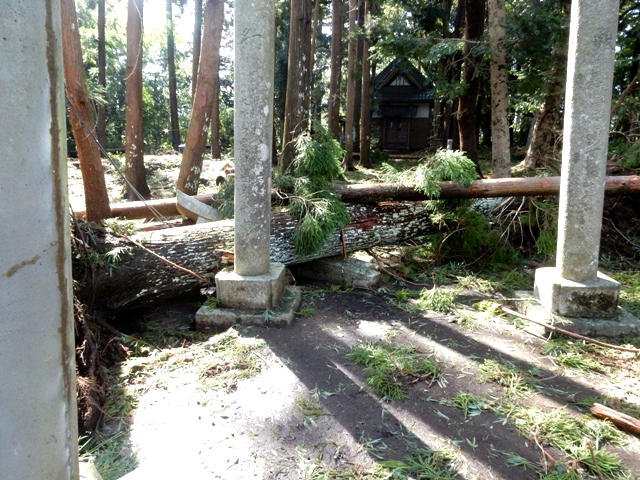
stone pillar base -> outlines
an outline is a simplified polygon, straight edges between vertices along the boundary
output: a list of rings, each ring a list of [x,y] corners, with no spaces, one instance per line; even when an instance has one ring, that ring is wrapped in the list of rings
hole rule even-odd
[[[621,284],[598,271],[596,279],[585,282],[576,282],[562,278],[555,267],[538,268],[535,273],[534,295],[548,312],[569,317],[584,318],[611,318],[617,315],[618,298]]]
[[[237,274],[231,269],[224,269],[215,276],[216,286],[216,292],[220,307],[232,309],[251,310],[273,310],[281,303],[285,285],[285,265],[278,263],[271,263],[269,272],[263,275],[251,276],[245,276]]]

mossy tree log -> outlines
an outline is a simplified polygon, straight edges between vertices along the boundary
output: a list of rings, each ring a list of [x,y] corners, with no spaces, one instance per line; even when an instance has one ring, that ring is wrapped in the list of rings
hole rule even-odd
[[[130,254],[122,255],[120,262],[111,268],[96,268],[91,275],[84,275],[85,279],[75,278],[81,282],[79,297],[85,300],[92,299],[95,306],[111,309],[146,307],[207,286],[203,281],[161,260],[150,253],[146,249],[198,274],[211,282],[233,250],[234,221],[221,221],[134,234],[129,239],[144,245],[145,249],[141,248],[125,238],[107,234],[100,237],[95,248],[97,252],[108,252],[120,247],[130,247]],[[271,238],[271,260],[289,265],[360,250],[379,245],[398,244],[431,232],[432,227],[427,206],[421,202],[391,202],[374,205],[348,205],[351,223],[331,236],[321,250],[311,255],[298,255],[294,248],[292,238],[297,222],[293,217],[280,213],[272,215]],[[77,264],[74,272],[81,272],[83,265]],[[74,258],[80,263],[77,253]]]

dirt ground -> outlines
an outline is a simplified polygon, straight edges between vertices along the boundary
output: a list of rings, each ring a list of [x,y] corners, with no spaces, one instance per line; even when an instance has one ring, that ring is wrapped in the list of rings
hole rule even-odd
[[[517,420],[488,408],[468,414],[451,402],[462,391],[498,404],[506,397],[505,387],[483,378],[480,369],[486,360],[496,360],[533,375],[535,387],[513,402],[522,407],[561,412],[566,417],[584,417],[594,399],[615,399],[640,406],[639,361],[631,355],[617,357],[605,371],[585,373],[561,367],[541,351],[544,341],[501,317],[487,315],[470,323],[460,322],[460,316],[435,314],[411,315],[389,303],[390,296],[381,292],[395,287],[382,284],[375,291],[361,290],[341,291],[317,285],[304,285],[306,306],[313,304],[313,316],[298,319],[288,328],[237,328],[202,342],[157,350],[155,354],[125,363],[120,374],[121,387],[138,397],[137,406],[126,416],[105,425],[106,432],[126,434],[125,455],[135,454],[135,465],[147,471],[180,471],[179,478],[208,479],[405,478],[536,479],[546,470],[551,473],[564,454],[518,431]],[[365,383],[366,371],[345,358],[352,346],[364,341],[387,341],[396,346],[412,346],[434,358],[443,375],[437,383],[427,379],[406,384],[408,398],[384,403]],[[254,376],[213,387],[206,385],[207,362],[197,352],[201,346],[227,336],[258,346],[259,370]],[[446,476],[392,476],[392,470],[379,470],[385,461],[407,459],[417,452],[444,452]],[[197,304],[189,302],[165,306],[148,313],[144,321],[158,329],[187,329],[193,322]],[[627,474],[614,478],[640,478],[640,441],[626,435],[624,445],[606,447],[618,455]],[[170,366],[146,368],[162,357]]]
[[[341,288],[329,285],[298,283],[303,290],[302,314],[287,328],[236,327],[212,336],[192,332],[196,311],[203,299],[185,300],[120,319],[131,355],[128,360],[112,368],[109,398],[95,447],[83,455],[93,458],[104,480],[116,479],[137,467],[144,478],[237,479],[519,479],[640,478],[640,439],[625,433],[615,440],[604,434],[582,439],[593,453],[580,461],[568,450],[562,451],[550,442],[545,419],[555,416],[588,424],[593,418],[587,413],[594,402],[607,403],[637,416],[640,411],[640,360],[637,355],[606,349],[589,349],[580,342],[570,342],[596,363],[589,368],[571,368],[546,351],[547,340],[526,332],[526,322],[478,307],[478,300],[504,301],[504,293],[484,293],[456,284],[456,305],[447,314],[411,309],[411,298],[399,301],[398,290],[406,287],[387,277],[370,290]],[[397,377],[394,382],[406,391],[405,399],[385,401],[366,383],[370,372],[346,358],[353,348],[365,341],[400,348],[410,346],[436,363],[440,377]],[[618,456],[621,466],[611,475],[603,471],[606,461],[592,456],[600,447]],[[70,167],[72,198],[79,198],[77,172]],[[639,339],[624,339],[617,343],[640,346]],[[122,184],[111,178],[110,191],[118,191]],[[161,172],[167,184],[173,181],[170,173]],[[490,376],[492,369],[505,374]]]

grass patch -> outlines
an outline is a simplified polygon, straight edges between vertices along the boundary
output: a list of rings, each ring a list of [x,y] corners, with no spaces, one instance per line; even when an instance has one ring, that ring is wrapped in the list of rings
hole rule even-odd
[[[260,372],[263,364],[263,359],[259,353],[265,346],[265,341],[256,339],[241,337],[236,330],[232,328],[222,334],[214,336],[203,346],[208,358],[205,367],[201,370],[200,375],[204,387],[223,388],[230,390],[234,389],[238,381],[251,377]]]
[[[618,457],[602,448],[607,444],[623,444],[625,440],[624,434],[614,427],[611,423],[591,418],[575,418],[568,416],[566,410],[560,408],[550,411],[544,411],[536,407],[523,408],[519,407],[511,410],[509,416],[518,430],[524,435],[540,443],[548,445],[562,451],[571,459],[579,463],[580,468],[584,469],[590,474],[599,476],[603,478],[623,478],[624,473]]]
[[[587,354],[592,350],[589,346],[580,344],[564,338],[554,338],[543,345],[543,353],[553,357],[555,362],[565,367],[583,371],[588,371],[605,372],[606,370],[602,364]]]
[[[640,273],[618,272],[610,275],[621,284],[621,289],[619,298],[621,306],[630,313],[640,318]]]
[[[81,438],[80,441],[79,453],[80,459],[87,458],[93,459],[95,468],[98,470],[103,480],[117,480],[138,467],[137,455],[128,448],[128,432],[122,431],[108,437],[99,433],[94,434],[89,438]]]
[[[533,393],[535,385],[529,373],[521,371],[510,362],[502,362],[491,359],[485,359],[482,365],[480,365],[481,377],[484,380],[492,381],[506,388],[506,395],[511,398],[519,398]]]
[[[313,401],[309,399],[303,397],[296,400],[296,405],[298,409],[302,415],[303,419],[303,425],[308,426],[314,425],[318,417],[329,414],[320,404]]]
[[[453,405],[463,410],[466,419],[467,418],[479,415],[484,409],[486,402],[486,400],[482,397],[465,392],[458,392],[451,400]]]
[[[380,396],[383,401],[389,401],[397,399],[402,399],[407,397],[406,389],[408,385],[430,378],[430,384],[437,380],[441,374],[437,364],[426,354],[413,347],[397,347],[387,342],[363,342],[352,347],[351,352],[347,354],[347,359],[366,368],[367,377],[364,383],[370,387]]]

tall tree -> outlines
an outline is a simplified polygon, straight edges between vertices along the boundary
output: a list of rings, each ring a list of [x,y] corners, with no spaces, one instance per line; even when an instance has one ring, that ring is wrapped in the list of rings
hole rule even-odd
[[[175,57],[174,22],[172,11],[173,0],[166,0],[167,37],[167,57],[169,88],[170,111],[171,127],[171,140],[173,148],[177,150],[181,142],[178,111],[177,92],[176,78]]]
[[[360,164],[366,168],[373,168],[370,155],[371,133],[371,96],[372,92],[371,79],[370,53],[369,49],[370,45],[367,37],[363,35],[362,64],[361,112],[360,135]],[[364,0],[364,21],[368,21],[371,14],[372,0]]]
[[[465,31],[464,36],[465,43],[464,51],[463,81],[466,86],[466,92],[458,98],[458,118],[460,149],[466,153],[467,157],[473,161],[480,177],[482,174],[478,160],[477,141],[476,108],[480,88],[481,76],[477,74],[475,63],[480,60],[474,54],[475,47],[480,40],[484,30],[485,6],[485,0],[460,0],[458,8],[464,8]]]
[[[301,133],[308,129],[309,104],[311,77],[309,69],[309,60],[311,53],[311,35],[312,5],[311,0],[291,0],[288,68],[284,123],[282,137],[282,153],[278,163],[280,171],[286,171],[292,163],[295,156],[295,141]]]
[[[331,60],[330,81],[328,103],[328,128],[334,139],[340,140],[340,129],[339,118],[341,101],[340,100],[340,88],[342,76],[342,61],[341,48],[343,25],[344,21],[343,16],[343,0],[332,0],[332,19],[331,42]]]
[[[106,23],[105,0],[98,0],[98,84],[103,95],[106,93],[106,37],[105,33],[106,27]],[[105,148],[107,147],[106,132],[106,116],[105,99],[103,98],[97,102],[97,121],[96,125],[98,142]]]
[[[199,67],[200,54],[202,39],[202,29],[203,15],[202,0],[194,0],[194,21],[193,44],[192,82],[192,100],[195,95],[196,84]]]
[[[70,104],[69,119],[76,144],[83,180],[86,207],[88,220],[95,221],[107,218],[110,214],[109,200],[99,148],[92,136],[96,134],[91,103],[88,92],[82,55],[76,8],[74,0],[61,0],[60,5],[63,25],[62,34],[64,70],[66,85],[66,94]]]
[[[354,75],[355,76],[354,115],[354,152],[360,152],[360,127],[361,119],[362,97],[362,62],[364,47],[364,37],[362,34],[364,27],[364,16],[365,0],[358,0],[358,7],[356,25],[357,44],[356,55],[356,63]]]
[[[151,198],[151,193],[147,183],[144,162],[144,157],[142,79],[143,44],[142,39],[143,11],[144,0],[128,0],[127,40],[126,89],[126,108],[125,129],[126,133],[125,148],[125,176],[127,180],[125,197],[129,200],[139,200],[138,194],[146,199]]]
[[[348,171],[355,171],[353,156],[354,145],[355,111],[356,81],[357,43],[356,29],[357,23],[358,0],[349,0],[349,26],[348,49],[347,84],[345,114],[345,155],[343,163],[344,168]]]
[[[223,27],[224,25],[224,4],[219,13],[214,19],[214,43],[213,47],[214,51],[214,65],[213,92],[212,90],[213,101],[211,117],[211,152],[212,158],[216,159],[221,158],[220,137],[220,51]]]
[[[505,45],[506,27],[506,15],[505,0],[488,0],[489,38],[491,57],[490,73],[491,77],[491,138],[493,165],[493,178],[510,177],[510,144],[508,110],[508,77]]]
[[[549,76],[549,81],[545,84],[542,96],[542,102],[537,112],[526,155],[521,165],[528,171],[544,165],[548,163],[548,152],[557,139],[556,125],[560,119],[560,113],[565,90],[568,53],[568,28],[560,30],[553,53],[553,63]],[[561,14],[566,18],[567,26],[570,14],[571,0],[561,0]]]
[[[214,89],[214,78],[218,73],[219,68],[215,61],[216,54],[215,41],[217,33],[215,29],[216,17],[223,16],[224,0],[206,0],[204,11],[204,25],[203,38],[196,87],[190,121],[185,141],[185,146],[177,183],[177,189],[192,196],[197,193],[208,130],[214,99],[212,93]]]

